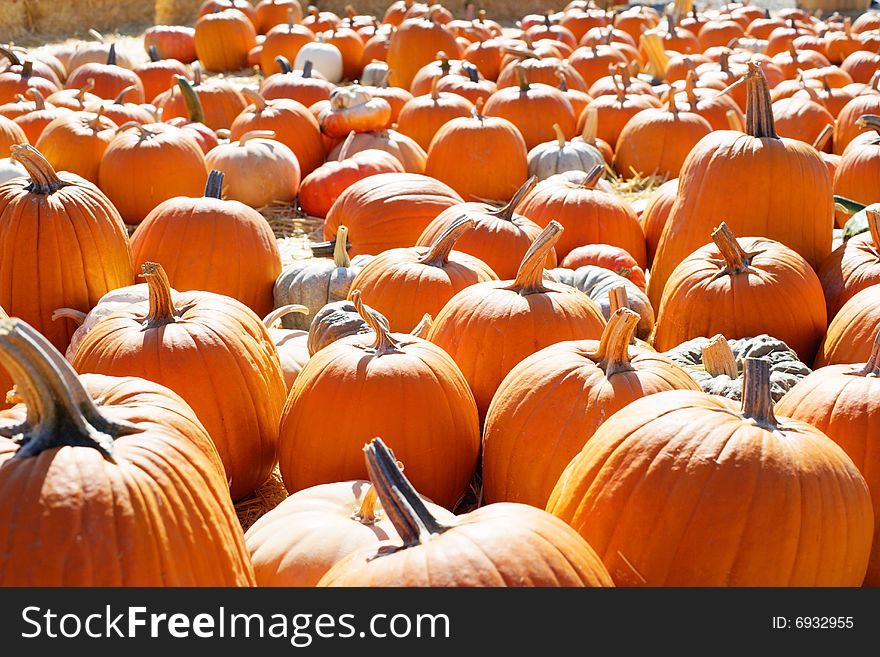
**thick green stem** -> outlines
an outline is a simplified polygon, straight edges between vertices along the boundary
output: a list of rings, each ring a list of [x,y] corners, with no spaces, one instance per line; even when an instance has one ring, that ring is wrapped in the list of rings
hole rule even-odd
[[[181,92],[190,122],[195,123],[205,123],[205,116],[203,106],[192,84],[184,76],[177,76],[175,79]]]

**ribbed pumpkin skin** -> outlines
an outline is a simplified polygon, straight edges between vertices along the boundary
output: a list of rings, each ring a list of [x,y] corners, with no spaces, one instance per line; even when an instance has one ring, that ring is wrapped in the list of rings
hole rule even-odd
[[[13,120],[4,116],[0,115],[0,158],[8,158],[10,154],[9,147],[14,144],[22,144],[29,143],[28,137],[21,126]]]
[[[607,418],[633,400],[663,391],[679,389],[699,390],[698,386],[686,372],[663,355],[637,347],[629,348],[631,370],[615,372],[610,376],[589,356],[599,348],[599,340],[562,342],[545,348],[533,354],[514,367],[498,388],[487,413],[483,451],[483,493],[487,502],[518,502],[544,508],[557,480],[571,460]]]
[[[392,72],[389,81],[390,85],[409,89],[416,74],[421,67],[435,60],[437,52],[443,51],[452,59],[459,59],[460,49],[453,33],[431,19],[421,18],[409,18],[403,21],[392,35],[387,56],[387,61]]]
[[[618,586],[857,586],[862,583],[869,556],[873,521],[868,488],[850,459],[831,440],[807,424],[778,417],[782,430],[769,431],[739,416],[737,403],[701,392],[668,391],[637,400],[614,415],[594,435],[561,476],[546,509],[572,525],[596,549]]]
[[[880,254],[872,236],[868,231],[850,238],[832,252],[824,262],[818,274],[825,294],[828,321],[831,322],[835,316],[847,301],[863,289],[880,283]]]
[[[524,89],[518,87],[504,87],[492,94],[486,102],[484,109],[485,115],[504,118],[514,124],[522,135],[528,151],[541,143],[556,140],[553,124],[559,125],[566,139],[570,139],[576,135],[577,118],[571,105],[564,93],[554,87],[543,84],[533,84]]]
[[[632,255],[642,268],[646,267],[645,237],[638,220],[629,204],[614,194],[597,189],[592,189],[566,181],[548,180],[540,183],[517,207],[517,212],[527,217],[543,228],[552,220],[559,221],[565,228],[556,245],[557,258],[563,259],[572,249],[588,244],[604,243],[622,248]]]
[[[566,340],[598,338],[606,322],[597,305],[581,292],[570,287],[545,281],[548,293],[522,295],[507,288],[513,284],[510,280],[473,285],[456,294],[436,317],[428,338],[449,353],[461,369],[472,390],[482,417],[486,412],[495,393],[504,378],[516,364],[533,353],[552,344]]]
[[[460,518],[449,530],[416,548],[403,549],[374,558],[376,548],[366,549],[353,554],[338,564],[321,579],[318,586],[345,587],[355,586],[404,587],[549,587],[614,586],[594,551],[567,526],[541,511],[527,506],[501,503],[481,508]]]
[[[864,584],[868,586],[880,586],[880,434],[876,420],[880,411],[880,380],[874,375],[859,375],[860,365],[832,365],[815,371],[798,383],[780,400],[775,409],[779,414],[814,426],[840,445],[853,460],[865,479],[871,492],[874,510],[874,537],[871,558]]]
[[[281,263],[277,243],[267,222],[257,211],[237,201],[208,198],[177,197],[164,202],[154,209],[139,226],[132,237],[132,256],[137,267],[146,262],[158,262],[163,264],[172,287],[180,291],[199,290],[230,296],[245,304],[261,317],[273,309],[273,289],[275,281],[281,272]]]
[[[455,294],[469,286],[482,282],[499,279],[487,264],[469,254],[456,251],[450,252],[447,262],[441,267],[420,262],[420,258],[429,252],[429,247],[412,247],[384,251],[362,268],[352,282],[351,289],[361,291],[365,303],[385,316],[389,321],[391,330],[402,333],[412,330],[427,312],[434,318]]]
[[[480,441],[477,410],[466,381],[450,357],[434,344],[409,335],[391,334],[402,346],[398,351],[377,355],[371,346],[374,335],[341,338],[313,355],[299,374],[289,395],[280,424],[279,463],[285,486],[290,493],[322,483],[365,478],[367,474],[362,451],[363,445],[375,436],[381,436],[405,465],[407,477],[427,498],[450,509],[464,493],[478,462]]]
[[[678,187],[678,179],[674,178],[660,185],[655,191],[640,217],[640,223],[645,235],[647,264],[649,268],[652,264],[654,256],[661,236],[672,207],[675,201]]]
[[[868,205],[880,201],[880,152],[880,137],[876,131],[855,138],[845,150],[839,162],[833,181],[833,188],[834,194]]]
[[[106,148],[113,139],[118,126],[109,118],[90,112],[76,112],[55,118],[44,128],[35,146],[57,171],[65,171],[76,174],[97,185],[99,180],[98,175],[101,161]]]
[[[872,341],[880,321],[880,286],[872,285],[853,295],[839,310],[829,325],[824,339],[816,356],[814,367],[818,368],[833,364],[865,363],[870,355]]]
[[[118,213],[108,198],[92,184],[74,174],[62,173],[64,187],[46,196],[30,193],[21,182],[10,181],[0,185],[0,304],[11,316],[23,319],[43,334],[63,353],[76,326],[66,321],[52,322],[51,315],[56,308],[71,307],[87,313],[107,291],[134,283],[134,274],[127,232]]]
[[[229,129],[236,117],[246,108],[247,103],[241,92],[233,85],[216,77],[194,85],[193,88],[201,103],[205,114],[205,124],[212,130]],[[174,118],[189,118],[186,106],[179,89],[176,85],[156,98],[154,104],[162,109],[162,116],[164,121]]]
[[[826,329],[826,312],[821,283],[806,261],[792,250],[773,240],[745,237],[737,240],[746,252],[759,252],[752,258],[748,272],[718,275],[726,269],[721,253],[714,244],[704,246],[685,259],[673,272],[666,286],[660,303],[653,343],[657,351],[665,351],[696,337],[722,334],[729,339],[749,337],[766,333],[783,341],[796,352],[803,361],[811,362]]]
[[[256,33],[252,24],[245,14],[235,9],[226,9],[222,11],[201,16],[196,23],[194,40],[196,52],[201,63],[208,71],[235,71],[246,67],[248,63],[247,54],[256,44]]]
[[[143,321],[149,308],[146,303],[135,304],[119,311],[96,324],[79,345],[72,361],[78,372],[93,372],[116,376],[139,376],[166,386],[181,395],[194,410],[216,445],[229,479],[232,498],[238,500],[266,481],[274,466],[277,449],[278,423],[286,396],[286,389],[277,354],[265,327],[253,312],[231,298],[207,292],[189,292],[172,296],[176,309],[191,305],[176,321],[156,328],[143,328]]]
[[[229,496],[218,454],[192,410],[173,391],[142,379],[85,375],[81,379],[92,399],[101,399],[100,412],[110,418],[133,423],[144,431],[116,439],[114,446],[115,465],[107,462],[99,451],[85,447],[64,447],[46,450],[37,457],[13,459],[19,445],[0,437],[0,492],[6,502],[0,509],[0,537],[7,557],[0,559],[0,585],[9,586],[253,586],[253,570]],[[0,413],[3,424],[26,419],[24,405]],[[34,547],[44,546],[35,558]]]
[[[831,250],[833,207],[830,176],[824,162],[810,145],[790,139],[761,139],[733,131],[716,131],[705,137],[695,146],[682,167],[678,195],[658,245],[649,283],[649,295],[654,305],[659,301],[664,287],[674,268],[692,252],[706,243],[706,237],[721,219],[738,235],[758,235],[778,241],[795,250],[817,269]]]
[[[334,239],[338,226],[343,225],[348,227],[351,246],[348,255],[377,254],[389,249],[412,246],[426,226],[441,212],[449,207],[463,202],[456,192],[443,183],[423,175],[404,173],[387,173],[371,176],[355,183],[342,192],[332,206],[326,218],[324,229],[324,239]]]

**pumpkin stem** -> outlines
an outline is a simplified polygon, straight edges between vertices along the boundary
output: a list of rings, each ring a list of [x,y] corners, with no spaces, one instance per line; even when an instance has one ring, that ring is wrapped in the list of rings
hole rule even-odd
[[[69,184],[58,177],[57,173],[45,157],[35,148],[28,144],[12,144],[10,148],[10,157],[21,164],[26,170],[31,182],[27,189],[30,193],[45,195],[53,193]]]
[[[442,76],[438,74],[432,77],[430,92],[430,97],[435,103],[439,100],[438,83]]]
[[[567,142],[565,136],[562,131],[560,125],[554,122],[553,127],[557,141],[558,148],[561,150],[565,148]]]
[[[622,105],[625,101],[625,89],[621,81],[617,77],[615,73],[614,67],[610,67],[610,76],[616,92],[618,102]]]
[[[529,248],[524,256],[512,285],[506,288],[523,296],[534,294],[543,293],[550,291],[543,283],[544,265],[548,254],[558,240],[564,228],[559,222],[552,220],[536,238]]]
[[[584,142],[594,144],[597,137],[598,125],[598,110],[594,108],[585,109],[585,120],[581,135]]]
[[[621,308],[629,308],[629,303],[628,294],[624,285],[620,285],[609,290],[609,303],[610,311],[612,314]]]
[[[114,104],[118,104],[120,105],[124,104],[124,100],[125,96],[136,89],[136,85],[130,85],[121,90],[121,91],[118,95],[114,100]]]
[[[515,210],[523,199],[537,185],[537,176],[533,175],[520,187],[508,203],[498,209],[488,213],[489,214],[505,221],[512,221]]]
[[[88,78],[85,83],[78,91],[73,98],[78,101],[82,107],[84,103],[85,94],[91,91],[94,87],[95,82],[93,78]]]
[[[26,94],[34,99],[34,111],[42,111],[46,109],[45,104],[45,99],[42,93],[38,89],[34,88],[27,88]]]
[[[751,260],[758,252],[746,252],[739,243],[736,237],[726,223],[722,222],[711,234],[712,239],[722,256],[725,265],[715,276],[734,275],[750,271]]]
[[[259,93],[248,88],[242,88],[242,92],[245,97],[254,104],[256,109],[255,111],[259,113],[266,109],[267,105],[266,101]]]
[[[205,120],[205,116],[203,107],[199,97],[190,81],[182,76],[176,76],[177,85],[181,92],[190,122],[204,124]]]
[[[828,143],[833,133],[833,126],[830,124],[826,124],[820,133],[814,141],[812,145],[818,151],[822,151]]]
[[[18,396],[22,398],[27,407],[27,416],[23,423],[0,428],[0,434],[12,439],[21,445],[14,458],[25,458],[37,456],[47,450],[70,446],[88,447],[98,450],[108,461],[113,462],[113,443],[118,437],[139,432],[139,428],[126,422],[111,420],[103,416],[71,366],[46,338],[22,320],[13,318],[0,321],[0,363],[7,369],[15,383]]]
[[[880,116],[872,114],[863,114],[855,122],[856,126],[863,129],[872,129],[880,133]]]
[[[431,513],[401,470],[392,452],[380,438],[374,438],[364,448],[366,464],[369,476],[384,511],[403,541],[401,548],[417,545],[432,535],[440,534],[448,528],[438,521]]]
[[[275,61],[278,65],[282,73],[289,74],[293,72],[293,70],[289,60],[282,55],[275,56]],[[305,74],[305,66],[303,72],[303,77],[307,77]],[[310,65],[310,62],[306,62],[307,65]],[[311,70],[311,66],[309,66],[309,70]]]
[[[871,376],[876,377],[880,376],[880,332],[878,332],[874,340],[871,353],[868,360],[861,369],[853,371],[852,373],[864,376]]]
[[[148,49],[148,55],[151,62],[155,63],[161,61],[158,51],[155,45],[151,45]]]
[[[433,326],[433,318],[430,313],[425,313],[419,322],[410,333],[410,335],[424,339],[426,339]]]
[[[580,187],[587,189],[594,189],[599,180],[604,172],[605,168],[604,165],[596,165],[587,172],[587,176],[581,184]]]
[[[149,301],[149,311],[142,323],[143,330],[161,327],[167,324],[176,322],[180,318],[181,312],[174,306],[169,280],[165,271],[161,264],[153,262],[146,262],[141,265],[141,277],[146,279],[148,285]]]
[[[268,139],[275,139],[276,133],[272,130],[251,130],[241,135],[238,142],[239,146],[243,146],[251,139],[257,138]]]
[[[559,79],[558,88],[564,93],[569,91],[567,80],[564,71],[558,68],[556,71],[557,78]]]
[[[348,254],[349,245],[347,237],[348,233],[348,229],[345,225],[340,225],[337,230],[336,240],[334,240],[333,257],[336,267],[341,268],[347,268],[351,266],[351,261]]]
[[[109,48],[108,53],[106,64],[109,65],[116,65],[117,60],[116,55],[115,43],[112,43]]]
[[[6,58],[10,62],[10,66],[18,66],[22,65],[21,60],[16,53],[15,53],[10,43],[9,47],[4,46],[0,46],[0,55]]]
[[[149,138],[153,133],[147,130],[144,125],[134,121],[129,121],[119,126],[116,131],[116,134],[121,133],[131,128],[137,129],[140,133],[139,137],[141,140]],[[98,115],[103,112],[103,107],[99,109]]]
[[[770,362],[766,359],[749,357],[744,360],[742,406],[742,416],[753,420],[761,427],[772,430],[777,429],[777,423],[773,411],[773,404],[771,395],[770,374]]]
[[[530,90],[530,85],[526,74],[526,70],[518,63],[514,65],[514,70],[517,82],[521,92],[526,93]]]
[[[484,99],[481,95],[480,97],[478,97],[474,106],[473,114],[473,118],[479,120],[480,122],[484,121],[486,117],[482,114],[482,110],[484,105]]]
[[[716,334],[708,343],[701,347],[702,363],[705,371],[714,377],[725,375],[732,379],[738,378],[738,372],[735,357],[725,337],[721,334]]]
[[[875,250],[880,250],[880,212],[873,210],[866,210],[866,218],[870,236]]]
[[[222,187],[225,175],[221,171],[214,169],[209,172],[203,197],[207,198],[222,199]]]
[[[376,508],[378,500],[378,496],[374,485],[370,485],[362,500],[358,509],[352,514],[351,518],[365,525],[373,525],[376,521]]]
[[[613,312],[603,331],[598,348],[595,352],[587,352],[586,357],[595,362],[604,372],[607,378],[620,372],[633,371],[629,356],[629,346],[632,341],[640,316],[629,308],[620,308]]]
[[[61,319],[70,319],[78,325],[82,325],[87,315],[85,312],[75,309],[67,307],[63,307],[54,310],[51,315],[52,322]]]
[[[471,218],[465,215],[461,215],[454,220],[433,243],[428,251],[419,258],[418,262],[424,265],[442,268],[448,263],[449,255],[458,239],[466,232],[473,229],[475,225],[475,221]]]
[[[370,310],[365,307],[361,297],[361,291],[356,289],[351,291],[348,298],[353,302],[357,311],[375,334],[375,338],[370,348],[379,356],[389,353],[395,353],[399,351],[398,347],[399,343],[395,341],[390,332],[379,318]]]
[[[307,315],[309,314],[309,308],[306,306],[298,304],[290,304],[277,308],[264,317],[262,321],[264,325],[267,329],[272,328],[280,319],[289,314],[296,313]]]
[[[747,93],[746,132],[756,138],[767,138],[778,139],[775,127],[772,110],[772,102],[769,87],[765,75],[759,66],[752,62],[748,63],[749,70],[745,77]]]
[[[462,64],[462,69],[465,73],[471,83],[479,83],[479,71],[476,66],[469,64]]]

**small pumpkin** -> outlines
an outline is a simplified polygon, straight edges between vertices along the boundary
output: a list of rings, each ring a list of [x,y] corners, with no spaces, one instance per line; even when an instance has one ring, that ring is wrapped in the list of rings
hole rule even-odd
[[[388,129],[375,132],[356,132],[348,143],[343,142],[335,146],[328,155],[328,161],[342,161],[343,157],[343,147],[348,156],[367,150],[380,150],[391,155],[400,162],[405,173],[425,174],[427,154],[415,140],[395,130]]]
[[[151,100],[175,84],[176,76],[187,76],[187,70],[183,63],[175,59],[164,59],[160,57],[158,50],[154,45],[148,49],[149,61],[136,67],[132,70],[139,78],[143,86],[143,92],[145,100]]]
[[[391,108],[387,101],[381,98],[375,98],[364,88],[356,84],[348,87],[339,87],[330,94],[329,106],[319,113],[318,119],[322,132],[328,136],[337,138],[344,137],[352,131],[357,132],[368,132],[382,130],[388,127],[391,119]]]
[[[185,64],[191,63],[197,59],[194,41],[195,32],[193,27],[170,25],[153,25],[144,32],[144,48],[147,53],[154,47],[161,59],[175,59]]]
[[[556,134],[556,140],[537,145],[528,152],[528,164],[529,174],[537,177],[538,181],[544,180],[553,175],[568,171],[579,171],[590,172],[595,166],[604,165],[604,158],[601,152],[593,146],[585,142],[567,141],[559,125],[554,123],[553,128]]]
[[[373,330],[352,301],[346,299],[328,303],[316,313],[308,328],[307,346],[309,354],[313,355],[328,345],[342,338],[357,335],[372,334]],[[364,303],[365,312],[371,313],[379,323],[388,329],[388,319]]]
[[[202,107],[201,115],[197,116],[193,107],[193,103],[179,79],[178,86],[174,86],[154,99],[153,104],[160,110],[163,121],[176,118],[183,118],[202,123],[212,130],[229,129],[234,120],[245,110],[247,103],[244,96],[237,86],[224,79],[216,77],[202,80],[201,67],[194,63],[192,88]]]
[[[98,184],[100,163],[107,148],[116,135],[117,125],[101,113],[83,112],[75,112],[58,117],[45,126],[35,146],[56,169],[76,174],[93,183]]]
[[[194,45],[199,60],[208,71],[234,71],[247,68],[249,51],[256,46],[256,33],[250,19],[238,9],[225,9],[215,13],[208,13],[199,17],[195,24]]]
[[[646,292],[646,282],[644,272],[633,257],[627,252],[619,247],[605,244],[591,244],[576,248],[569,252],[560,263],[561,268],[575,270],[586,265],[594,265],[608,269],[634,283],[642,292]]]
[[[440,94],[437,85],[440,76],[435,76],[432,81],[430,92],[425,95],[415,97],[404,105],[397,119],[398,129],[401,133],[413,138],[423,149],[428,150],[434,136],[444,124],[455,118],[471,116],[474,108],[470,101],[456,94],[445,92]]]
[[[838,364],[849,364],[867,362],[870,356],[872,340],[880,321],[880,286],[871,285],[856,293],[844,303],[829,324],[824,338],[816,356],[814,368]]]
[[[335,83],[342,81],[344,73],[344,62],[342,54],[337,46],[324,40],[322,35],[318,34],[314,40],[304,43],[299,49],[295,56],[293,66],[298,69],[302,69],[306,61],[311,61],[315,69],[319,71],[329,81]]]
[[[275,58],[281,70],[265,78],[260,87],[260,95],[267,100],[282,98],[292,99],[308,107],[322,100],[329,100],[331,92],[337,87],[321,74],[313,69],[312,61],[306,61],[301,71],[293,69],[288,60],[280,55]]]
[[[273,26],[266,32],[260,57],[260,68],[265,76],[271,76],[284,70],[284,63],[295,62],[300,50],[306,45],[314,42],[316,37],[314,32],[307,27],[298,23],[295,12],[290,12],[286,20]],[[284,57],[284,62],[278,61],[278,57]],[[297,68],[303,71],[304,63]],[[321,76],[326,78],[322,71]]]

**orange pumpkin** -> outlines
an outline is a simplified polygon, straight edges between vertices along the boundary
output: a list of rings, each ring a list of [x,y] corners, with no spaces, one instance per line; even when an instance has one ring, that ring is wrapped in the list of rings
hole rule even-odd
[[[858,121],[861,116],[868,114],[880,114],[880,75],[878,70],[874,75],[869,86],[844,105],[837,116],[837,121],[835,125],[833,139],[833,150],[835,154],[841,155],[852,140],[859,134],[868,130],[868,126],[859,126]]]
[[[160,109],[163,122],[175,118],[186,118],[203,123],[212,130],[229,129],[234,119],[245,109],[247,103],[244,96],[236,86],[225,80],[218,78],[214,78],[203,81],[200,68],[193,64],[194,73],[193,88],[203,109],[204,119],[196,119],[191,115],[192,109],[191,103],[177,85],[154,99],[153,104]]]
[[[818,273],[825,295],[829,323],[833,319],[844,304],[857,293],[866,288],[880,283],[880,254],[877,249],[880,245],[880,212],[873,210],[866,210],[868,231],[854,236],[835,249],[823,263]]]
[[[472,116],[474,108],[470,101],[459,95],[451,93],[439,93],[437,85],[440,78],[436,75],[432,82],[430,93],[426,95],[415,97],[404,105],[397,119],[398,131],[414,139],[421,147],[427,151],[435,134],[447,123],[455,118]]]
[[[150,47],[155,47],[161,59],[175,59],[185,64],[191,63],[197,59],[194,42],[194,28],[190,27],[167,25],[155,25],[148,28],[144,33],[144,50],[149,53]]]
[[[287,62],[294,62],[300,50],[306,44],[316,41],[314,32],[304,25],[296,24],[295,15],[291,14],[288,20],[269,29],[263,42],[260,57],[260,67],[264,75],[268,76],[283,71],[283,65],[276,59],[280,56],[284,57]]]
[[[203,153],[206,154],[219,144],[216,132],[206,125],[207,118],[201,101],[195,89],[185,77],[179,75],[176,79],[176,85],[180,89],[186,109],[186,117],[175,117],[165,120],[168,124],[182,129],[197,142]]]
[[[338,87],[332,92],[328,101],[318,113],[317,118],[323,134],[332,138],[343,138],[351,132],[364,132],[379,131],[391,126],[391,106],[385,99],[373,97],[367,89],[358,85],[352,85],[348,87]]]
[[[415,74],[424,65],[434,60],[436,53],[440,51],[447,53],[452,59],[458,59],[460,48],[454,34],[434,19],[433,13],[421,18],[409,18],[403,21],[392,35],[387,56],[387,61],[392,72],[390,82],[394,86],[410,89]]]
[[[133,70],[116,65],[116,57],[115,44],[111,44],[106,64],[92,63],[87,63],[71,71],[66,83],[68,89],[80,88],[87,83],[91,86],[90,92],[106,100],[116,98],[123,90],[130,86],[136,87],[132,93],[136,103],[145,103],[145,90],[140,78]]]
[[[34,62],[28,59],[22,62],[12,50],[5,48],[0,48],[0,55],[5,56],[11,64],[0,72],[0,105],[14,101],[17,94],[25,94],[29,88],[35,88],[45,96],[48,96],[59,90],[57,84],[51,80],[36,74],[34,70]]]
[[[35,145],[52,166],[57,169],[74,173],[93,183],[98,184],[100,163],[107,148],[116,135],[117,124],[101,114],[82,111],[58,117],[45,126]]]
[[[276,61],[281,69],[279,73],[273,74],[264,79],[260,88],[260,95],[266,100],[286,98],[297,101],[308,107],[322,100],[329,100],[331,92],[337,87],[318,72],[313,70],[311,61],[306,62],[302,71],[294,71],[287,59],[282,56],[277,56]]]
[[[28,137],[21,126],[11,119],[4,116],[0,116],[0,155],[4,158],[9,157],[12,146],[18,144],[25,144],[29,143]]]
[[[583,111],[578,121],[577,130],[583,132],[587,120],[588,112],[596,111],[597,122],[596,137],[612,145],[616,145],[623,128],[632,117],[642,110],[654,107],[657,108],[661,107],[661,103],[655,96],[626,94],[622,86],[618,86],[616,95],[599,96],[591,101]]]
[[[677,194],[679,180],[675,178],[664,183],[655,190],[648,203],[641,215],[640,222],[646,239],[646,255],[648,268],[652,265],[655,252]]]
[[[122,90],[114,100],[102,100],[97,103],[88,105],[86,110],[97,112],[102,109],[102,114],[118,125],[122,125],[129,122],[146,123],[153,123],[157,117],[142,105],[126,102],[126,98],[137,89],[132,85]]]
[[[819,368],[827,365],[861,363],[865,362],[870,358],[872,340],[880,321],[880,286],[870,285],[855,294],[844,303],[829,324],[826,334],[815,359],[814,367]]]
[[[859,128],[869,128],[872,132],[863,133],[855,137],[845,149],[839,161],[833,181],[834,194],[868,205],[880,201],[880,192],[877,187],[880,180],[880,116],[872,114],[862,115],[855,123]]]
[[[207,13],[199,17],[195,25],[195,34],[194,38],[195,48],[199,60],[208,71],[233,71],[246,68],[248,64],[248,52],[257,45],[254,27],[249,18],[238,9],[225,9],[215,13]]]
[[[175,59],[161,59],[155,45],[148,50],[150,61],[136,67],[132,70],[142,82],[144,98],[151,100],[175,84],[177,76],[187,76],[187,70],[183,63]]]
[[[255,6],[254,15],[254,24],[258,34],[265,34],[274,26],[285,23],[289,20],[294,23],[299,22],[303,17],[302,7],[299,0],[263,0]]]
[[[70,110],[63,108],[47,105],[41,93],[35,89],[31,89],[27,93],[34,98],[34,108],[26,113],[14,118],[14,122],[21,128],[27,138],[27,143],[36,144],[45,127],[56,118],[69,114]],[[10,131],[7,123],[0,121],[0,134],[4,135],[0,140],[0,154],[5,150],[2,144],[4,138],[8,139]]]

